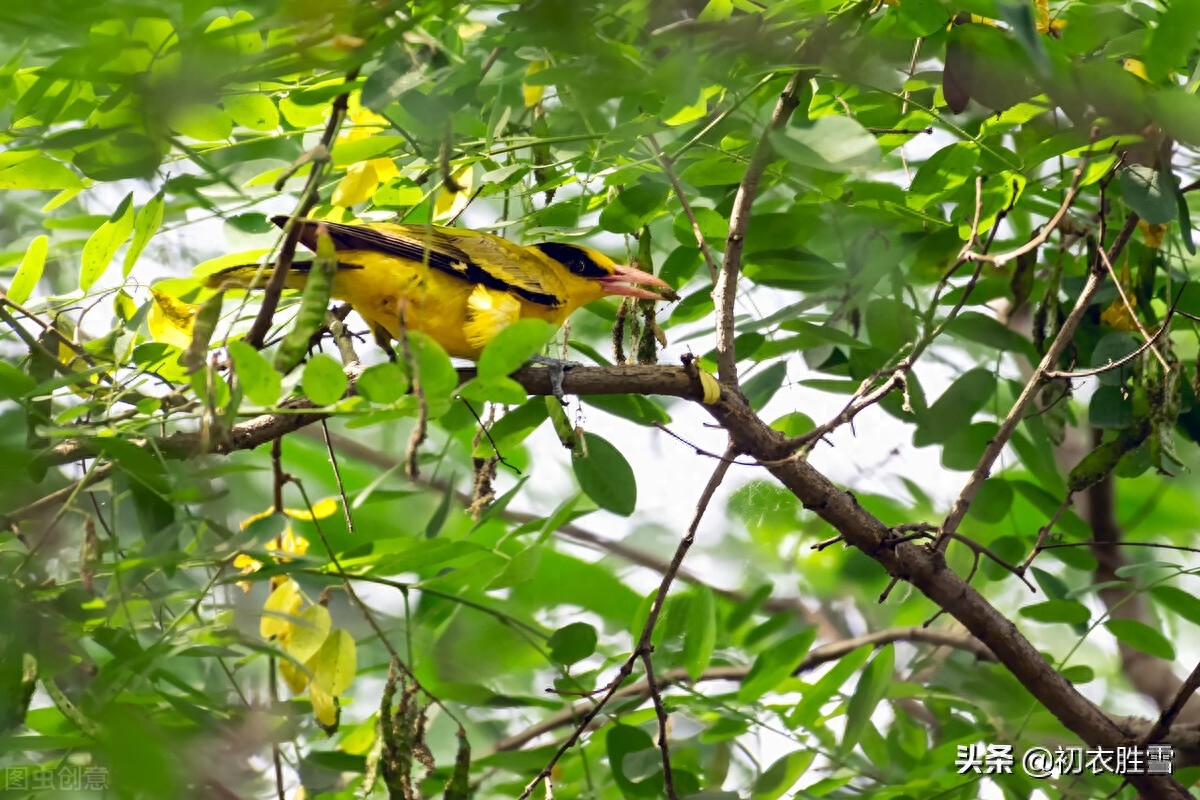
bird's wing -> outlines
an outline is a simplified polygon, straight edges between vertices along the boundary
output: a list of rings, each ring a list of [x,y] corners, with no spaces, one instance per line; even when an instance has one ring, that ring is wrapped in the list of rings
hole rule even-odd
[[[564,302],[539,272],[545,269],[540,262],[532,263],[526,249],[506,240],[485,234],[435,226],[374,223],[367,225],[349,225],[306,218],[296,221],[301,226],[299,242],[316,251],[318,225],[323,224],[339,250],[362,250],[393,255],[418,263],[427,263],[430,267],[467,282],[504,292],[509,292],[535,304],[556,307]],[[287,223],[288,217],[278,216],[271,220],[281,227]]]

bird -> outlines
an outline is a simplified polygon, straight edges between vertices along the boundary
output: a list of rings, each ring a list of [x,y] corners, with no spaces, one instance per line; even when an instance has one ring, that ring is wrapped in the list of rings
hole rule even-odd
[[[606,296],[675,300],[677,296],[666,281],[641,269],[619,264],[594,248],[572,243],[548,242],[524,246],[490,233],[428,224],[368,223],[346,224],[305,217],[291,222],[299,227],[299,242],[315,253],[320,230],[333,242],[338,262],[332,283],[332,296],[349,304],[371,327],[381,345],[400,338],[401,315],[406,329],[418,331],[434,339],[450,356],[477,361],[485,347],[504,327],[519,319],[539,318],[558,328],[577,308]],[[270,277],[272,266],[245,265],[227,268],[203,277],[208,288],[247,288],[264,286]],[[313,260],[293,260],[285,283],[288,288],[303,289]],[[276,215],[271,221],[283,228],[289,223],[289,217]]]

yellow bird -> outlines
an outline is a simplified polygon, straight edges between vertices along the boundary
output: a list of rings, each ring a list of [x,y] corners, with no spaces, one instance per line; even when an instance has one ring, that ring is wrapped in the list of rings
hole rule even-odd
[[[596,250],[580,245],[554,242],[523,246],[484,232],[430,225],[379,223],[349,225],[307,218],[294,221],[301,226],[299,242],[315,252],[320,225],[335,245],[338,262],[333,281],[333,297],[346,302],[367,321],[382,342],[398,338],[401,312],[407,328],[429,335],[452,356],[477,360],[484,346],[504,327],[521,318],[538,318],[559,327],[576,308],[609,295],[651,299],[677,299],[669,284],[650,273],[617,263]],[[249,287],[260,267],[249,265],[222,270],[204,278],[210,288],[233,285]],[[303,289],[312,262],[297,260],[290,267],[286,287]],[[261,288],[270,276],[269,266],[255,285]],[[277,215],[272,221],[283,228],[289,218]]]

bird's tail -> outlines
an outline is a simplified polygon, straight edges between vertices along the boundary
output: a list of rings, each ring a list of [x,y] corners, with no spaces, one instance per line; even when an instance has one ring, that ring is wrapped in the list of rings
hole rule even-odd
[[[223,288],[262,289],[267,285],[273,275],[274,265],[263,266],[256,264],[249,264],[226,268],[204,277],[204,285],[208,288],[216,289]],[[312,260],[302,261],[293,261],[289,270],[285,286],[292,289],[303,289],[307,281],[308,274],[312,267]]]

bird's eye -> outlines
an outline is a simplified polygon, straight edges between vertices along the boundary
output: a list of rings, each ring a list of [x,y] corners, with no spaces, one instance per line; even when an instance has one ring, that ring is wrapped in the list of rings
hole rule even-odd
[[[551,242],[533,245],[538,249],[564,266],[573,274],[586,278],[598,279],[609,276],[611,272],[605,269],[596,262],[584,248],[569,244]]]

